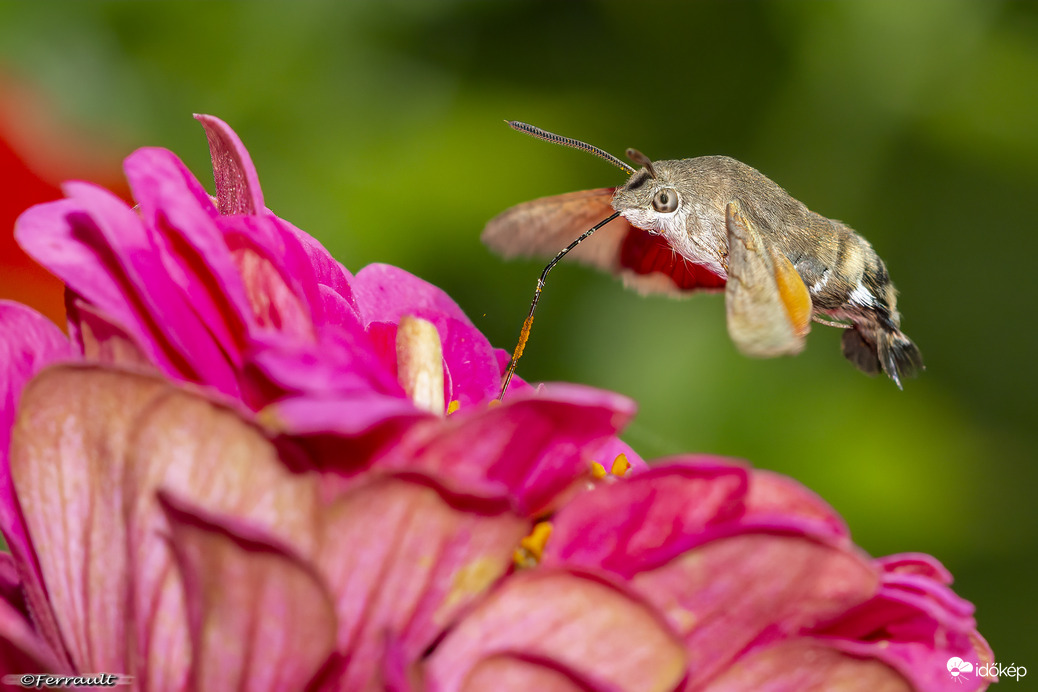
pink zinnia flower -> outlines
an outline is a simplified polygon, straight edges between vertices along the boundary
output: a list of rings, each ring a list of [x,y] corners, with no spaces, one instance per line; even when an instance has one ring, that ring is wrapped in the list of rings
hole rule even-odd
[[[682,457],[649,469],[615,436],[635,412],[625,397],[574,385],[529,386],[516,379],[501,405],[490,406],[507,362],[444,293],[400,269],[376,264],[352,276],[313,239],[265,209],[254,168],[236,135],[219,120],[201,115],[214,157],[215,202],[170,152],[144,148],[125,162],[137,209],[86,183],[68,183],[65,200],[32,208],[18,220],[18,241],[67,284],[71,341],[40,316],[17,304],[0,303],[0,523],[12,553],[0,555],[0,673],[129,674],[138,689],[644,690],[857,689],[981,689],[984,681],[950,687],[944,662],[953,657],[991,660],[968,605],[948,590],[949,575],[925,555],[871,560],[854,546],[838,516],[794,481],[719,460]],[[603,473],[616,457],[636,465],[629,478]]]

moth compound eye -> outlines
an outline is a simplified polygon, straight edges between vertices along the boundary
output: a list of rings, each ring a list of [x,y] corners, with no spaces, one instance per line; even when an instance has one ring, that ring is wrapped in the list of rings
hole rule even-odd
[[[676,191],[670,188],[666,188],[658,191],[653,198],[652,205],[657,212],[664,213],[670,213],[675,211],[678,206],[678,196]]]

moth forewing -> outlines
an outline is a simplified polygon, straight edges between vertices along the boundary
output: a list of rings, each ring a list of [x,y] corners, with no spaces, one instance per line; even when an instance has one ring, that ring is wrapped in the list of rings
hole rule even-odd
[[[727,204],[726,219],[728,234],[728,280],[725,291],[728,334],[742,353],[756,358],[798,354],[805,347],[805,336],[810,327],[811,303],[807,288],[786,257],[772,248],[750,220],[745,216],[739,202]]]

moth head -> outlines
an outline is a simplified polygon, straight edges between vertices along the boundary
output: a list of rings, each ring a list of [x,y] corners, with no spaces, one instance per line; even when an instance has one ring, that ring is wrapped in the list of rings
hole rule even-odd
[[[633,225],[646,230],[664,233],[671,228],[683,227],[682,193],[678,187],[679,177],[669,161],[658,162],[654,163],[637,149],[627,149],[627,158],[644,167],[632,174],[625,185],[617,188],[613,198],[613,207],[618,211]]]

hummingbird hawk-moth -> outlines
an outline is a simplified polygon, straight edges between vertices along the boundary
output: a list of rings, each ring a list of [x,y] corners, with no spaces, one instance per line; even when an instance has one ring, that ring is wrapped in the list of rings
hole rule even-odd
[[[800,353],[812,321],[843,328],[842,354],[858,368],[872,376],[882,370],[900,389],[902,377],[914,375],[924,367],[919,349],[901,330],[895,290],[884,264],[870,244],[847,225],[814,213],[755,168],[727,156],[707,156],[654,162],[637,150],[627,149],[627,157],[642,167],[637,170],[599,148],[518,122],[508,122],[515,129],[545,140],[593,153],[631,174],[624,185],[541,198],[512,207],[490,221],[481,236],[484,243],[503,257],[555,257],[543,272],[502,389],[503,395],[523,349],[547,272],[565,255],[623,277],[624,283],[643,293],[683,294],[701,291],[724,291],[729,335],[739,350],[748,356],[765,357]]]

